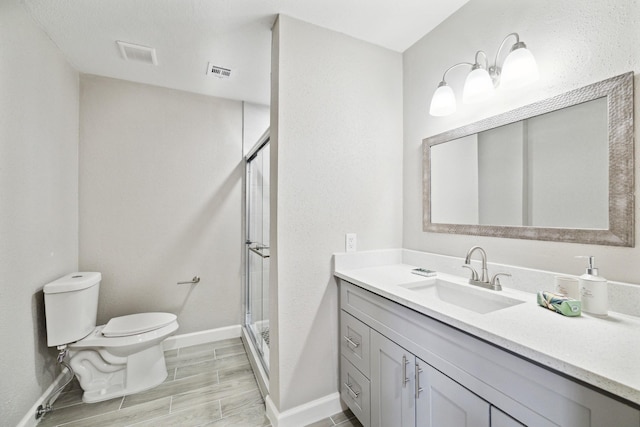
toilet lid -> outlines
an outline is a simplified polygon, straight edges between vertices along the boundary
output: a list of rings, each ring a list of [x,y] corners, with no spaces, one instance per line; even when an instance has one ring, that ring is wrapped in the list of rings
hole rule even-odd
[[[164,327],[176,320],[176,315],[169,313],[154,312],[150,313],[142,313],[123,316],[114,318],[109,321],[102,330],[102,335],[106,337],[120,337],[140,334]]]

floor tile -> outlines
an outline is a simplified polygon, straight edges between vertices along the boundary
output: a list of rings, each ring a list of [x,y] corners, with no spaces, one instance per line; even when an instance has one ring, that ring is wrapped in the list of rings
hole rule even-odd
[[[243,344],[240,344],[221,348],[217,348],[215,351],[215,355],[217,359],[218,359],[234,355],[245,354],[245,350]]]
[[[347,409],[346,411],[333,415],[330,417],[335,424],[338,424],[345,421],[355,418],[355,416],[350,409]]]
[[[163,415],[169,414],[171,398],[167,397],[165,398],[156,400],[124,409],[80,420],[62,425],[65,427],[114,427],[127,426],[142,421],[159,417]]]
[[[253,378],[245,378],[236,380],[229,381],[206,387],[195,389],[184,393],[178,394],[173,396],[172,405],[172,410],[180,410],[212,401],[216,401],[238,394],[257,389],[257,385]]]
[[[324,419],[308,425],[305,427],[334,427],[335,425],[331,418],[326,418]]]
[[[121,397],[105,401],[89,404],[82,403],[75,405],[60,408],[54,403],[53,407],[54,411],[44,416],[38,425],[38,427],[47,427],[54,426],[94,416],[116,411],[120,408],[123,398]]]
[[[221,414],[219,401],[215,401],[189,408],[188,410],[176,411],[172,409],[171,414],[158,418],[156,418],[132,425],[132,427],[172,427],[176,426],[185,427],[193,427],[200,426],[213,420],[221,419]]]
[[[239,378],[249,377],[254,378],[254,374],[252,368],[250,364],[247,359],[247,363],[223,369],[219,369],[218,372],[219,381],[221,382]]]
[[[270,422],[266,416],[264,404],[261,403],[247,407],[240,411],[216,421],[204,425],[208,427],[227,427],[232,426],[236,427],[240,426],[247,427],[259,427],[270,426]]]
[[[176,380],[187,377],[200,374],[204,372],[210,372],[229,368],[242,365],[249,363],[247,356],[244,353],[216,360],[210,360],[178,367],[176,371]]]
[[[358,418],[352,418],[352,419],[342,422],[335,427],[363,427],[363,425],[356,419]]]
[[[239,344],[243,344],[241,338],[230,338],[232,339],[228,339],[217,341],[213,343],[212,343],[215,349],[226,348],[224,347],[234,346]]]
[[[255,388],[243,393],[239,390],[234,394],[224,398],[220,401],[222,417],[228,416],[243,410],[248,407],[254,406],[258,404],[263,404],[263,400],[258,387]]]
[[[165,353],[165,361],[168,369],[179,367],[215,359],[215,348],[212,343],[209,343],[195,346],[182,348],[178,349],[177,355],[167,357]]]
[[[212,371],[164,383],[154,388],[147,391],[131,395],[125,397],[122,407],[126,408],[165,397],[187,392],[191,390],[212,385],[218,383],[217,371]]]

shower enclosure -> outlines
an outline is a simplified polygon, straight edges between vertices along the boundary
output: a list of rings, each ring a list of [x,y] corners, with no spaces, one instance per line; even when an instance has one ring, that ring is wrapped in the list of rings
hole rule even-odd
[[[261,363],[266,373],[269,373],[269,199],[270,195],[269,176],[270,147],[269,142],[269,135],[268,131],[246,157],[246,239],[245,244],[246,274],[245,328],[258,354]]]

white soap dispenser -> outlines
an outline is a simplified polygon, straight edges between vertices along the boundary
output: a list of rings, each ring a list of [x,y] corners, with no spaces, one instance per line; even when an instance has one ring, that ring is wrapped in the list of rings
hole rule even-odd
[[[594,265],[595,256],[580,256],[576,258],[588,258],[588,267],[585,274],[579,276],[579,286],[582,304],[582,311],[591,314],[599,316],[607,316],[608,312],[608,303],[607,280],[598,275],[598,270]]]

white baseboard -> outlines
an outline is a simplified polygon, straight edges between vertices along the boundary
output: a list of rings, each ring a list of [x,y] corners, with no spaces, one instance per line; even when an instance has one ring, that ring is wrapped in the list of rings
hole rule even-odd
[[[16,427],[34,427],[40,422],[37,420],[35,415],[37,410],[40,405],[44,405],[51,394],[67,380],[69,375],[69,371],[65,367],[61,373],[57,376],[53,382],[44,392],[40,397],[28,411],[26,415],[20,420]]]
[[[177,348],[208,343],[231,338],[239,338],[241,335],[241,325],[233,325],[231,326],[179,335],[171,336],[164,341],[163,346],[165,351]]]
[[[315,400],[282,412],[278,411],[270,397],[271,396],[267,396],[265,402],[266,406],[267,416],[274,427],[296,427],[305,426],[329,417],[335,414],[346,410],[346,406],[340,401],[340,393],[336,392]]]

